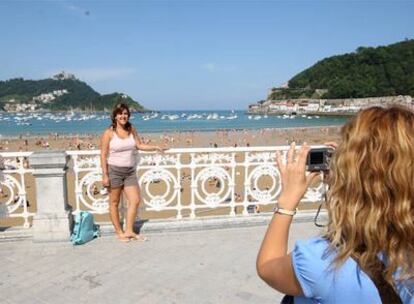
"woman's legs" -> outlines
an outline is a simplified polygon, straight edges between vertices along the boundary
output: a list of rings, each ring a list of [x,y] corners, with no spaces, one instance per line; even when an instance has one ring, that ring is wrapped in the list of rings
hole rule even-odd
[[[118,239],[122,240],[120,241],[125,241],[130,240],[124,234],[121,224],[120,225],[119,211],[118,207],[119,207],[121,193],[122,191],[122,187],[119,187],[115,188],[110,188],[109,195],[109,204],[110,218],[115,230]]]
[[[127,237],[130,237],[139,240],[146,240],[146,238],[144,238],[136,234],[133,229],[140,201],[140,191],[138,186],[134,185],[135,186],[128,186],[124,188],[124,191],[126,195],[127,199],[129,203],[128,205],[127,212],[126,227],[124,235]]]

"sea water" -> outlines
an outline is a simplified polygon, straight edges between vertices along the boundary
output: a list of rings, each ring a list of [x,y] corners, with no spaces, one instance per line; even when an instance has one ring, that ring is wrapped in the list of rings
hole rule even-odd
[[[132,113],[129,121],[142,133],[152,133],[178,131],[209,131],[221,129],[245,129],[278,128],[311,127],[334,125],[342,125],[350,118],[342,117],[324,117],[300,115],[281,115],[277,116],[251,115],[241,111],[221,110],[223,111],[163,111],[151,113]],[[91,113],[55,112],[29,113],[12,113],[0,112],[0,136],[7,137],[38,135],[43,135],[54,133],[70,135],[83,134],[99,134],[111,124],[110,114],[102,112]]]

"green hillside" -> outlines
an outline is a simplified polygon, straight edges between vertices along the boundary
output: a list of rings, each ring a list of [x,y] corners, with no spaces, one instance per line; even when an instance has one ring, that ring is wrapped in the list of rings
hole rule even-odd
[[[121,97],[123,101],[123,102],[128,104],[129,107],[131,111],[138,111],[136,112],[148,111],[144,108],[138,103],[131,98],[131,97],[123,95],[122,93],[116,93],[118,92],[110,94],[98,96],[97,102],[104,110],[108,111],[112,111],[113,108],[119,100]]]
[[[334,56],[321,60],[311,67],[303,71],[288,81],[289,88],[281,89],[275,89],[269,98],[272,99],[312,97],[319,96],[317,89],[324,89],[319,91],[324,93],[319,97],[328,98],[357,98],[381,96],[408,95],[414,96],[414,40],[408,40],[401,42],[385,46],[375,47],[360,47],[355,52],[338,56]]]
[[[63,77],[61,73],[52,78],[40,80],[26,80],[22,78],[11,79],[4,81],[0,81],[0,107],[4,109],[8,107],[14,107],[18,104],[35,104],[38,111],[40,109],[62,111],[69,110],[94,110],[98,111],[107,110],[111,110],[119,97],[130,106],[132,111],[146,111],[144,107],[127,95],[120,93],[114,93],[106,95],[102,95],[97,92],[87,84],[77,79],[72,74],[68,77]],[[48,98],[41,95],[52,94],[52,100],[44,100]]]

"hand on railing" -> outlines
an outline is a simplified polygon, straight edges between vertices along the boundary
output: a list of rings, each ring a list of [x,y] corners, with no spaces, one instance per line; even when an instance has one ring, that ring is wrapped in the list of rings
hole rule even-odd
[[[5,161],[3,157],[0,155],[0,170],[5,170],[6,169],[5,165]]]
[[[165,145],[161,145],[163,146],[157,146],[155,147],[155,151],[159,153],[163,153],[168,150],[170,149]]]

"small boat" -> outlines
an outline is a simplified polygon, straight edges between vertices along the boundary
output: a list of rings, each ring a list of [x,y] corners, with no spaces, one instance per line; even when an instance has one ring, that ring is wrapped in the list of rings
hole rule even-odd
[[[175,120],[179,119],[179,115],[173,114],[175,115],[169,115],[168,118],[170,120]]]
[[[228,116],[225,118],[229,120],[237,119],[238,118],[237,114],[233,114]]]
[[[214,114],[210,114],[205,118],[208,120],[215,120],[219,119],[219,115],[216,113],[212,113]]]

